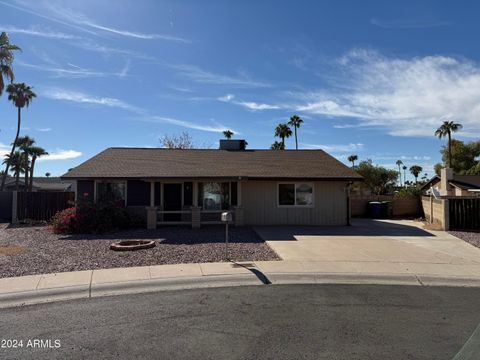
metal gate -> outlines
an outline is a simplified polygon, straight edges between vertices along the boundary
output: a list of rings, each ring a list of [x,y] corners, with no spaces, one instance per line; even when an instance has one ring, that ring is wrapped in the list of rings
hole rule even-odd
[[[12,200],[13,192],[0,192],[0,222],[9,222],[11,221],[12,211]]]
[[[461,198],[455,199],[449,198],[449,212],[450,230],[480,230],[480,198]]]

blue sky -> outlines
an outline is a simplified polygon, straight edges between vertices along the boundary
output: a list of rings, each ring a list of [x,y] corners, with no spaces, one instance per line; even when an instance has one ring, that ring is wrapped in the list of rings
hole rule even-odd
[[[296,113],[306,121],[299,131],[300,148],[323,148],[344,162],[350,153],[394,169],[396,159],[402,159],[406,165],[421,165],[431,176],[433,164],[440,161],[439,149],[444,142],[435,138],[432,133],[444,119],[462,122],[464,130],[456,136],[464,140],[477,140],[480,133],[480,54],[478,42],[480,6],[473,1],[425,1],[135,1],[6,1],[0,0],[0,31],[8,31],[11,41],[22,48],[14,63],[16,81],[32,84],[38,96],[24,113],[22,133],[33,137],[52,154],[37,163],[38,176],[48,172],[58,176],[109,146],[157,147],[161,136],[188,131],[198,145],[216,148],[223,129],[233,129],[236,138],[246,138],[250,148],[268,148],[273,141],[273,128]],[[14,137],[16,112],[5,95],[0,98],[0,150],[5,150]],[[294,141],[287,139],[287,148],[294,148]]]

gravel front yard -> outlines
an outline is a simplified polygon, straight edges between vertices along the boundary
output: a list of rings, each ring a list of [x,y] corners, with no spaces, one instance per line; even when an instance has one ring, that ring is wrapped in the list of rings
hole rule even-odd
[[[46,226],[26,227],[2,227],[0,223],[0,277],[6,277],[92,269],[184,263],[213,262],[224,261],[224,246],[225,232],[224,227],[206,227],[194,230],[189,228],[175,227],[167,227],[155,230],[138,229],[106,235],[57,235],[50,232]],[[250,227],[230,228],[230,240],[229,251],[230,259],[238,261],[280,260],[274,251],[264,243]],[[121,240],[146,240],[158,240],[156,248],[127,252],[116,252],[109,249],[110,242]]]
[[[450,234],[463,240],[479,248],[480,248],[480,232],[475,232],[455,231],[449,231]]]

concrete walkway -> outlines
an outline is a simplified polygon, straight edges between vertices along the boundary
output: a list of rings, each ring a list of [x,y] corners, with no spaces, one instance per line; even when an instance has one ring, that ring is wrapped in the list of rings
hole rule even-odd
[[[454,286],[480,286],[480,250],[444,232],[424,231],[415,222],[395,221],[356,221],[352,227],[319,228],[315,227],[302,228],[294,227],[257,228],[258,232],[284,261],[263,261],[247,263],[211,263],[168,265],[107,269],[6,278],[0,279],[0,307],[77,298],[88,298],[109,295],[176,289],[249,285],[305,283],[332,283],[391,284],[425,286],[445,285]]]

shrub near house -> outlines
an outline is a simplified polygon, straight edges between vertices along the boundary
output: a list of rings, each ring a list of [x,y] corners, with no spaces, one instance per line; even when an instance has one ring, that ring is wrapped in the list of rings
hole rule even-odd
[[[98,233],[96,234],[107,233],[132,227],[143,226],[141,220],[136,219],[129,215],[125,208],[113,202],[92,203],[87,201],[83,201],[75,207],[69,208],[59,212],[52,218],[52,229],[54,233],[61,234],[90,233]]]

